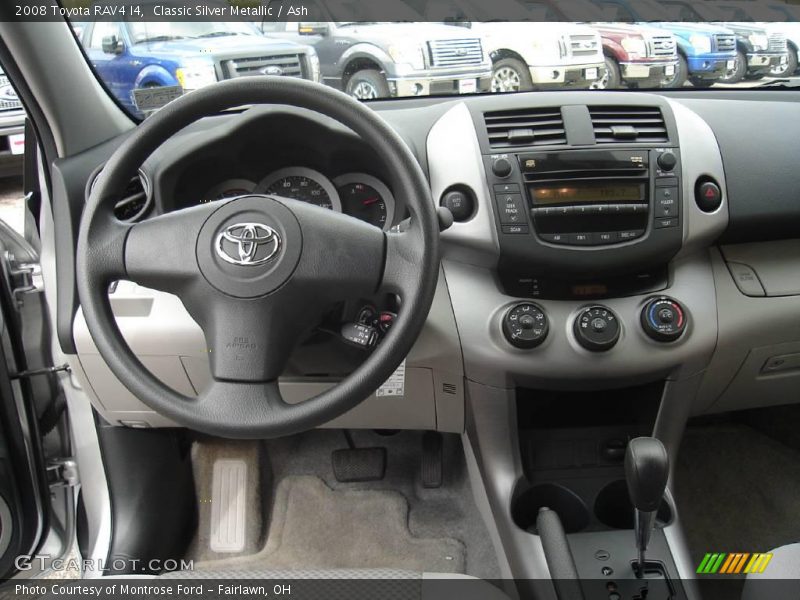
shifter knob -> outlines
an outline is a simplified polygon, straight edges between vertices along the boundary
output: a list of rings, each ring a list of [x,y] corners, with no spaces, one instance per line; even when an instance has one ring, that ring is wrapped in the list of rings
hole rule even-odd
[[[660,440],[650,437],[639,437],[630,441],[627,447],[625,457],[625,472],[628,489],[631,500],[636,509],[643,512],[653,512],[658,509],[666,487],[669,471],[669,459],[666,449]]]
[[[669,471],[669,456],[660,440],[650,437],[641,437],[629,441],[625,456],[625,469],[627,485],[631,501],[635,508],[635,537],[638,554],[638,563],[637,577],[645,577],[645,554],[655,522],[656,514],[666,487]]]

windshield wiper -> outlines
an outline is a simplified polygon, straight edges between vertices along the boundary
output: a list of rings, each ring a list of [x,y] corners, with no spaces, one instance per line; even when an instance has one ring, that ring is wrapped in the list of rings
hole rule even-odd
[[[162,42],[177,40],[181,39],[185,39],[185,36],[173,35],[161,35],[157,36],[149,37],[143,40],[143,43]]]
[[[236,33],[229,31],[216,31],[205,34],[197,36],[196,40],[197,39],[207,38],[211,38],[236,35]]]

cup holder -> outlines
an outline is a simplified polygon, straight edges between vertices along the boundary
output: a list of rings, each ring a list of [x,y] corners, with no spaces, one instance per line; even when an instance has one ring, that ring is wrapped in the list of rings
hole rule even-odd
[[[566,533],[573,533],[583,530],[588,526],[590,519],[590,512],[582,499],[569,489],[560,485],[551,483],[544,483],[535,485],[518,494],[512,504],[512,517],[517,526],[524,530],[536,533],[536,519],[540,508],[547,507],[557,512]]]
[[[605,486],[596,497],[594,508],[594,513],[599,522],[612,529],[634,529],[635,513],[634,508],[628,493],[626,480],[617,480]],[[669,523],[672,519],[672,513],[669,505],[663,498],[657,513],[657,521],[663,524]]]

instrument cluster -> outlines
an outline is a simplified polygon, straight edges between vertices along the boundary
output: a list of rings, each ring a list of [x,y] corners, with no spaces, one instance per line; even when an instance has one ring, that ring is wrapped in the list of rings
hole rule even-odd
[[[274,171],[258,182],[238,178],[225,181],[208,190],[204,196],[204,201],[214,201],[253,193],[272,195],[306,202],[355,217],[387,231],[393,224],[395,213],[395,200],[389,188],[380,180],[365,173],[347,173],[331,179],[316,170],[307,167],[293,166]]]

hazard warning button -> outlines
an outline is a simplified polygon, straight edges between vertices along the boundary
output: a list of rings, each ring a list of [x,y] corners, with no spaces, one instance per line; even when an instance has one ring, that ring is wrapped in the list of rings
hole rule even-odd
[[[720,206],[722,202],[722,193],[718,184],[713,180],[706,178],[698,180],[695,190],[695,198],[697,206],[704,212],[709,213],[716,211]]]

